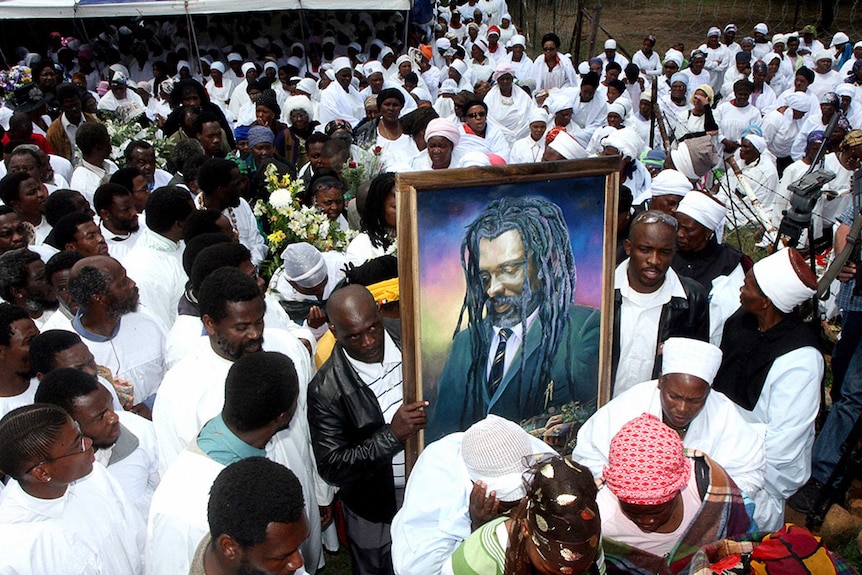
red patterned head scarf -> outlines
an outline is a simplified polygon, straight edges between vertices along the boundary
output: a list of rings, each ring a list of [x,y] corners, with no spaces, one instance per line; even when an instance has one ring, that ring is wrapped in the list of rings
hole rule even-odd
[[[611,441],[609,455],[609,465],[604,468],[604,477],[609,488],[621,502],[636,505],[657,505],[671,501],[687,483],[691,473],[691,464],[683,452],[684,446],[678,434],[651,414],[644,414],[624,425]]]

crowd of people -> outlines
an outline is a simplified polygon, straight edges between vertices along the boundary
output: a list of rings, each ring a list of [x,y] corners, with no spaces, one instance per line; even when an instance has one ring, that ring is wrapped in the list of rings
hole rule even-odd
[[[327,12],[260,20],[214,16],[194,32],[183,19],[135,19],[84,40],[52,31],[45,46],[17,47],[2,74],[0,201],[0,573],[205,574],[318,573],[344,536],[354,574],[680,573],[721,559],[723,568],[769,570],[771,544],[805,547],[811,573],[847,572],[847,565],[806,531],[784,526],[785,504],[805,513],[840,477],[840,446],[860,414],[862,390],[862,299],[854,294],[855,262],[843,267],[827,312],[842,319],[843,333],[832,357],[832,407],[815,442],[825,364],[820,342],[798,311],[817,291],[817,277],[799,250],[844,249],[855,217],[853,193],[862,160],[862,45],[839,31],[823,42],[814,26],[777,32],[760,22],[748,35],[734,24],[708,28],[698,48],[648,34],[630,59],[611,38],[597,57],[576,63],[553,32],[542,36],[533,59],[503,0],[461,0],[438,5],[432,23],[408,26],[400,12]],[[563,215],[547,200],[520,198],[493,201],[467,232],[463,252],[471,325],[457,336],[441,385],[463,417],[458,432],[435,424],[442,412],[426,401],[405,402],[400,318],[397,256],[396,173],[593,158],[619,157],[612,335],[612,400],[587,418],[563,455],[519,425],[517,408],[562,398],[595,408],[599,314],[573,304],[575,272]],[[301,198],[350,240],[340,249],[320,251],[311,237],[274,252],[271,224],[255,204],[269,200],[270,180],[285,177],[302,184]],[[798,209],[792,185],[813,169],[824,169],[823,194],[808,206],[811,223],[786,246],[785,212]],[[726,231],[747,227],[770,253],[758,261],[722,241]],[[760,535],[737,559],[716,556],[711,543]],[[428,425],[427,445],[408,475],[404,445]],[[526,396],[497,403],[507,379],[529,379]],[[120,145],[115,130],[136,123],[142,130]],[[351,182],[356,166],[368,168],[363,182]]]

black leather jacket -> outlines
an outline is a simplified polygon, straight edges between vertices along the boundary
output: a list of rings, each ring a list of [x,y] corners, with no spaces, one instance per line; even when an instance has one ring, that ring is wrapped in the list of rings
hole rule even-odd
[[[397,512],[391,458],[405,447],[385,422],[375,395],[362,381],[347,359],[342,347],[336,344],[330,357],[310,383],[308,391],[308,414],[313,446],[319,472],[324,480],[339,487],[343,502],[354,512],[366,520],[379,523],[389,523]],[[386,330],[400,349],[400,327],[397,321],[383,320]]]
[[[682,276],[678,276],[687,297],[672,297],[670,301],[662,307],[657,336],[656,358],[654,364],[652,377],[657,378],[660,374],[661,364],[659,352],[661,343],[671,337],[683,337],[705,341],[709,341],[709,325],[708,294],[698,282]],[[616,373],[620,357],[620,316],[622,297],[619,289],[614,290],[614,321],[612,357],[612,381],[615,381]]]

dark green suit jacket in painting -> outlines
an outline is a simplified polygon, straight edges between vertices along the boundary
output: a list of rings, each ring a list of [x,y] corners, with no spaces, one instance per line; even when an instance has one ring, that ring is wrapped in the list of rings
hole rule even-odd
[[[429,423],[425,433],[426,444],[452,432],[462,431],[491,412],[517,423],[543,412],[532,413],[528,406],[535,403],[534,399],[549,396],[547,407],[558,407],[576,400],[586,405],[596,400],[599,360],[600,311],[594,308],[572,305],[569,309],[565,332],[553,359],[550,380],[531,388],[529,377],[520,378],[523,347],[519,349],[495,393],[490,398],[485,384],[481,390],[471,389],[475,384],[469,379],[470,365],[476,360],[482,373],[486,372],[489,350],[485,349],[474,352],[469,330],[463,330],[455,337],[445,366],[439,380],[437,400],[429,408]],[[526,338],[526,369],[539,368],[538,356],[543,326],[538,317],[529,328]],[[482,328],[490,332],[492,328],[489,322],[483,321]],[[547,393],[552,381],[552,394]]]

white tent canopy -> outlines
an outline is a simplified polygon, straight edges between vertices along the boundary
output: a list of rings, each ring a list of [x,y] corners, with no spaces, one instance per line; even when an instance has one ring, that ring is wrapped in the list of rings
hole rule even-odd
[[[18,19],[73,18],[138,16],[187,15],[258,11],[291,10],[411,10],[411,0],[387,0],[385,9],[379,0],[0,0],[0,19]]]

